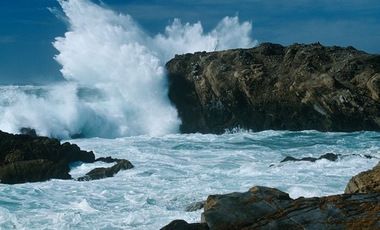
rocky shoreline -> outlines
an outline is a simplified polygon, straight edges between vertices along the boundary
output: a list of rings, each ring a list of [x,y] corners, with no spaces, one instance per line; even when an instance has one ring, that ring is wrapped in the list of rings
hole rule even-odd
[[[188,223],[183,220],[175,220],[160,229],[163,230],[235,230],[264,229],[380,229],[380,163],[372,169],[361,173],[351,178],[347,185],[344,194],[321,197],[306,198],[302,197],[295,199],[290,198],[288,194],[277,189],[259,186],[253,187],[246,192],[236,192],[228,194],[218,195],[210,195],[205,202],[199,223]]]
[[[0,131],[0,183],[11,184],[45,181],[51,179],[73,179],[69,173],[70,169],[69,164],[75,162],[93,163],[97,161],[101,161],[109,163],[114,162],[117,164],[109,168],[97,168],[77,179],[81,181],[99,179],[112,176],[121,170],[133,168],[133,166],[129,161],[125,160],[109,158],[101,158],[95,159],[95,154],[91,151],[83,151],[77,145],[66,142],[62,144],[57,139],[45,137],[38,137],[32,129],[28,129],[27,134],[11,134]]]

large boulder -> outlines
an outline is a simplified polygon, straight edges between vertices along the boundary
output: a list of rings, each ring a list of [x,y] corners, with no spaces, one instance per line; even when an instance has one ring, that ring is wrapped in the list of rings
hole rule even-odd
[[[202,213],[201,222],[206,223],[210,230],[219,230],[275,229],[380,229],[380,193],[366,194],[352,194],[336,195],[324,197],[302,198],[294,199],[290,198],[288,194],[279,190],[272,188],[257,186],[244,193],[233,193],[221,195],[210,195],[205,204],[204,212]],[[179,228],[166,228],[169,229],[181,229]]]
[[[68,143],[68,142],[61,144],[59,140],[46,137],[40,137],[22,134],[18,135],[11,134],[0,131],[0,182],[10,184],[43,181],[54,178],[59,179],[70,179],[69,170],[70,172],[69,163],[79,161],[90,163],[95,162],[95,156],[93,152],[83,151],[77,145]]]
[[[352,177],[349,181],[345,189],[345,193],[351,194],[352,193],[380,193],[380,161],[374,168],[360,173]]]
[[[318,43],[309,45],[295,44],[286,47],[276,44],[264,43],[255,48],[231,50],[207,53],[199,52],[192,54],[177,55],[166,64],[170,86],[169,91],[169,98],[176,107],[182,120],[181,131],[185,133],[199,132],[204,133],[222,133],[226,130],[238,127],[257,131],[269,129],[280,130],[304,130],[313,129],[323,131],[333,131],[380,130],[380,55],[371,55],[350,47],[344,48],[335,46],[325,47]]]

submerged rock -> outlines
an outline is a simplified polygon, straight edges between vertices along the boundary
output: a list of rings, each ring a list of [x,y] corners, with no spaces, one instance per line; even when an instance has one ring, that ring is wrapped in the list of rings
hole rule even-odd
[[[317,43],[308,45],[296,44],[284,47],[278,44],[264,43],[257,47],[249,49],[238,49],[215,52],[199,52],[192,54],[177,55],[166,64],[170,84],[169,91],[169,98],[176,107],[182,120],[181,131],[185,133],[199,132],[204,133],[223,133],[227,129],[239,127],[249,130],[258,131],[270,129],[277,130],[306,130],[333,131],[380,130],[380,55],[373,55],[357,50],[352,47],[343,48],[335,46],[327,47]]]
[[[324,159],[332,161],[335,161],[339,159],[340,156],[341,158],[341,154],[327,153],[323,155],[322,154],[319,158],[311,157],[305,157],[300,159],[292,157],[293,156],[288,156],[284,158],[281,162],[281,163],[289,161],[307,161],[314,162],[318,160]]]
[[[209,230],[209,228],[207,224],[205,223],[194,223],[190,224],[183,220],[175,220],[173,221],[164,227],[159,230]]]
[[[114,166],[107,168],[102,167],[100,168],[96,168],[87,173],[86,175],[77,179],[79,181],[87,181],[92,180],[101,179],[109,177],[112,177],[120,171],[130,169],[134,167],[128,160],[122,159],[115,159],[108,157],[110,158],[104,158],[105,159],[107,159],[103,162],[111,163],[109,162],[117,162]],[[98,159],[97,161],[104,161],[103,160],[103,157],[101,160]]]

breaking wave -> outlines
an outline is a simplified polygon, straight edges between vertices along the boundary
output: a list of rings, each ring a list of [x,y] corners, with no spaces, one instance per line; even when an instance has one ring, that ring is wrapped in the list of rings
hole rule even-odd
[[[225,17],[211,32],[204,32],[200,21],[194,24],[182,23],[178,18],[161,33],[150,37],[128,14],[120,14],[87,0],[58,0],[62,9],[49,9],[63,19],[68,24],[68,30],[63,37],[57,37],[53,44],[60,53],[53,58],[62,66],[61,71],[66,81],[55,85],[37,86],[1,86],[0,91],[0,130],[17,133],[23,127],[35,128],[37,134],[64,139],[74,136],[95,137],[93,136],[112,138],[121,136],[142,135],[150,135],[155,136],[178,132],[180,123],[176,110],[170,103],[167,96],[168,90],[164,64],[177,54],[201,51],[210,51],[237,48],[248,48],[256,45],[257,41],[250,39],[252,26],[250,22],[240,23],[238,17]]]

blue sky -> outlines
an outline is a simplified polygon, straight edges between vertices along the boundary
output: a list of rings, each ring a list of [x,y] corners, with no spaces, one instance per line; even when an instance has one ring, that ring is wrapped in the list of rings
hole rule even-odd
[[[191,1],[179,0],[102,0],[102,4],[118,12],[131,15],[149,34],[153,35],[164,32],[164,28],[175,18],[180,18],[182,22],[194,23],[201,21],[206,32],[216,26],[218,22],[226,16],[233,16],[238,15],[241,21],[251,21],[253,26],[252,37],[260,42],[273,42],[288,45],[294,43],[312,43],[318,41],[324,45],[353,46],[358,49],[371,53],[380,53],[380,0],[321,0],[317,1],[307,0],[240,0],[234,1],[218,0]],[[0,84],[19,83],[44,83],[62,79],[59,66],[52,57],[57,53],[52,44],[56,36],[63,36],[67,26],[47,9],[53,7],[60,8],[57,0],[1,0],[0,5]],[[98,0],[92,0],[98,4]]]

